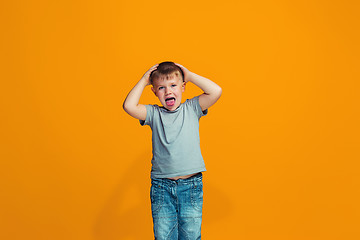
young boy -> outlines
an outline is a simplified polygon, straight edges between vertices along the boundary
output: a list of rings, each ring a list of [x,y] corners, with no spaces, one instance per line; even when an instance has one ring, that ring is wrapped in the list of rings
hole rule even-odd
[[[160,240],[186,239],[193,240],[201,239],[202,206],[203,202],[202,177],[202,172],[206,170],[200,149],[199,126],[199,119],[207,114],[207,109],[217,101],[223,90],[216,84],[208,79],[191,72],[181,65],[171,62],[163,62],[150,68],[130,92],[124,102],[123,108],[131,116],[140,120],[141,125],[149,125],[152,130],[152,147],[153,151],[151,177],[151,204],[155,239]],[[152,85],[152,90],[158,98],[163,106],[138,104],[140,97],[146,85]],[[202,89],[204,93],[182,103],[182,96],[187,82],[191,82]]]

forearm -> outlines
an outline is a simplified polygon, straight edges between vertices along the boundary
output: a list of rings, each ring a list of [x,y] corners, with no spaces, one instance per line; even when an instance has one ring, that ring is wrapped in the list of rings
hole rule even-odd
[[[142,95],[143,91],[148,84],[146,79],[142,78],[141,79],[132,89],[129,93],[124,101],[123,106],[124,110],[129,114],[134,117],[139,118],[136,116],[134,116],[134,112],[136,115],[136,112],[140,110],[137,109],[140,107],[139,103],[141,95]]]
[[[153,71],[157,68],[158,64],[152,66],[143,76],[140,80],[129,93],[126,98],[123,104],[123,107],[126,112],[133,117],[141,120],[145,120],[146,116],[146,109],[145,105],[139,104],[139,101],[142,93],[145,87],[150,84],[149,79],[149,77],[152,71]]]
[[[191,82],[197,86],[204,91],[204,94],[209,95],[217,96],[220,97],[222,90],[220,86],[219,86],[214,82],[209,79],[208,79],[197,74],[196,73],[190,72],[188,77],[188,81]]]

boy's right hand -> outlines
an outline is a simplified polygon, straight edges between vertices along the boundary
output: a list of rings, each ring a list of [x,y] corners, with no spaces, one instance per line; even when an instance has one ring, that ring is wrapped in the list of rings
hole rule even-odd
[[[150,74],[155,70],[156,70],[159,64],[157,64],[153,66],[143,75],[142,79],[143,79],[145,80],[147,85],[151,85],[150,78]]]

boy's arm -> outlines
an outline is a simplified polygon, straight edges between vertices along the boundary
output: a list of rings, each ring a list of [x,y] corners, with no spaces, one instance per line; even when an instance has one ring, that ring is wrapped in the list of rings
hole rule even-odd
[[[146,118],[146,109],[145,105],[139,104],[139,101],[142,93],[145,87],[150,84],[149,78],[152,71],[153,71],[157,68],[158,64],[156,64],[147,71],[140,80],[129,93],[126,98],[123,104],[123,107],[126,112],[133,117],[141,120],[145,120]]]
[[[184,81],[187,82],[191,82],[200,88],[205,92],[199,96],[199,103],[203,112],[205,110],[207,109],[215,103],[217,102],[217,101],[220,97],[222,93],[222,88],[212,81],[206,78],[191,72],[180,64],[175,64],[177,65],[183,70],[184,74]]]

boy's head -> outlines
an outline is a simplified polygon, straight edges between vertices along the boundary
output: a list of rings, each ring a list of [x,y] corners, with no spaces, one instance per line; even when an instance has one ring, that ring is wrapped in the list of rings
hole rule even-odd
[[[172,62],[163,62],[158,65],[157,69],[153,71],[150,75],[150,81],[152,85],[152,90],[158,98],[165,108],[171,111],[175,110],[181,103],[182,92],[184,92],[185,88],[184,76],[183,72],[179,66]]]
[[[181,68],[174,63],[175,62],[165,61],[167,62],[163,62],[158,65],[157,69],[150,73],[150,81],[153,86],[154,81],[158,79],[165,79],[163,78],[170,79],[174,77],[174,76],[181,77],[182,80],[184,80],[184,74]]]

